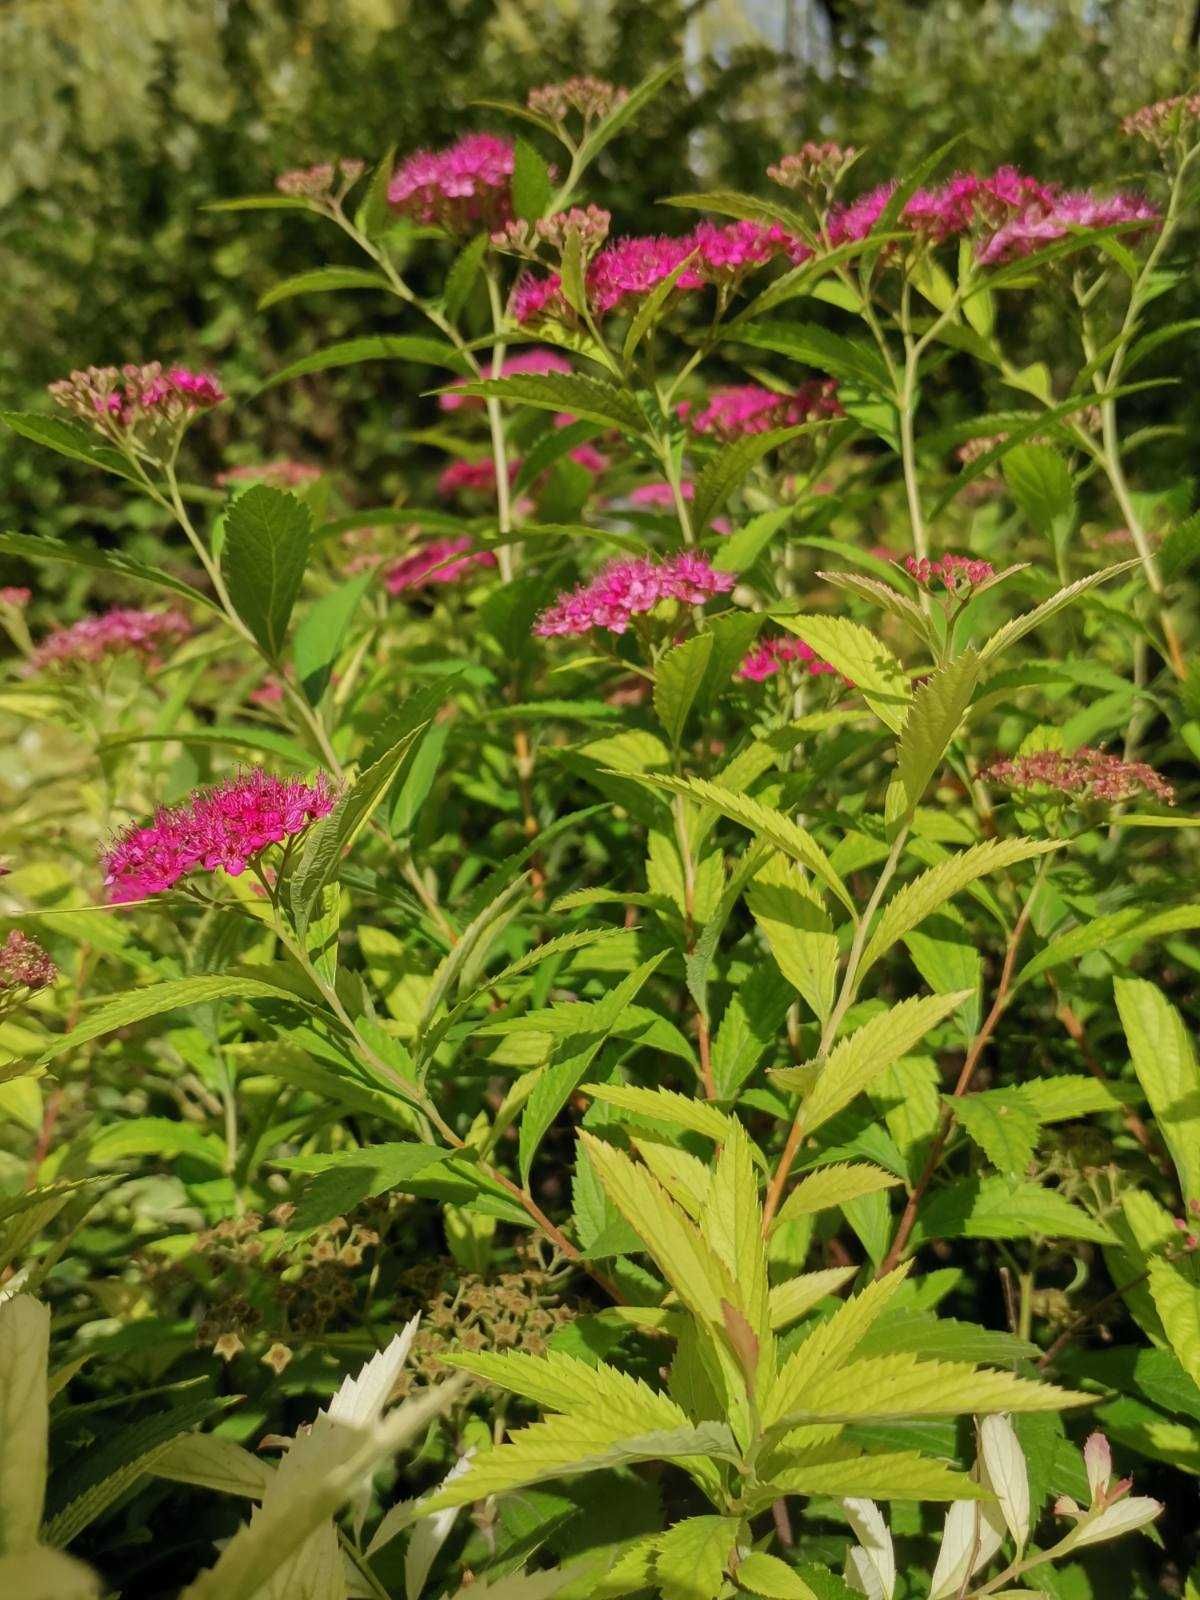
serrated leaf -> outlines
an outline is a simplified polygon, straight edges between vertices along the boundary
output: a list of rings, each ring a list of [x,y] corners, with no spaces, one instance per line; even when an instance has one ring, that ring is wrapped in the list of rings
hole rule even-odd
[[[954,896],[984,876],[1063,847],[1059,841],[989,840],[948,857],[901,888],[886,904],[865,949],[858,969],[860,977],[898,940],[918,926]]]
[[[452,322],[456,322],[466,307],[479,276],[490,241],[488,233],[480,233],[468,242],[455,258],[446,276],[443,293],[444,308],[447,318]]]
[[[99,1129],[88,1145],[88,1159],[94,1165],[105,1165],[140,1155],[151,1154],[168,1161],[181,1156],[194,1160],[220,1173],[226,1169],[227,1153],[223,1140],[193,1124],[162,1117],[144,1117],[115,1122]]]
[[[652,73],[644,79],[594,127],[580,146],[576,158],[575,167],[580,176],[601,151],[661,90],[682,68],[681,61],[673,61],[668,66]]]
[[[287,365],[261,385],[264,390],[305,375],[377,360],[391,360],[443,367],[466,375],[471,369],[466,359],[452,344],[425,336],[370,335],[340,342],[326,347]]]
[[[111,573],[139,584],[146,584],[179,596],[209,612],[219,612],[220,608],[213,599],[177,577],[136,560],[117,550],[102,550],[67,542],[48,535],[31,536],[13,532],[0,532],[0,553],[31,561],[47,560],[61,564]]]
[[[1114,984],[1114,995],[1137,1077],[1144,1089],[1160,1131],[1175,1164],[1186,1202],[1200,1201],[1200,1070],[1195,1047],[1181,1015],[1154,984],[1143,980],[1117,979]]]
[[[740,1588],[764,1600],[817,1600],[816,1594],[794,1569],[778,1558],[761,1551],[754,1550],[746,1554],[739,1563],[736,1576]]]
[[[1014,1183],[1002,1177],[959,1180],[928,1197],[920,1209],[913,1235],[914,1241],[960,1237],[1005,1239],[1018,1238],[1080,1239],[1102,1244],[1113,1243],[1111,1230],[1057,1192],[1031,1182]]]
[[[17,1597],[21,1600],[99,1600],[101,1585],[99,1577],[81,1562],[52,1549],[36,1546],[16,1554],[0,1557],[0,1593]]]
[[[0,1303],[0,1440],[0,1557],[11,1557],[31,1549],[37,1543],[45,1492],[48,1456],[48,1413],[47,1372],[50,1330],[50,1309],[27,1294],[18,1294]]]
[[[373,570],[359,574],[321,598],[309,609],[296,629],[292,641],[292,655],[298,679],[309,703],[315,707],[323,696],[344,641],[347,630],[366,592],[377,579]]]
[[[1064,458],[1050,445],[1028,442],[1017,446],[1004,457],[1003,472],[1006,484],[1021,510],[1035,529],[1049,540],[1053,548],[1061,549],[1070,533],[1075,517],[1075,495],[1070,471]]]
[[[577,374],[558,374],[550,375],[520,374],[502,378],[474,380],[457,385],[446,392],[498,399],[557,412],[569,412],[578,417],[614,426],[636,436],[645,428],[645,421],[631,395],[611,384]]]
[[[805,1067],[778,1069],[770,1075],[780,1087],[800,1091],[804,1096],[799,1114],[809,1135],[846,1106],[893,1063],[905,1055],[968,997],[969,991],[954,994],[912,997],[870,1020],[833,1048],[814,1080]]]
[[[172,1440],[163,1452],[156,1457],[151,1470],[154,1476],[244,1498],[261,1499],[274,1475],[274,1466],[232,1441],[217,1434],[183,1433]]]
[[[878,351],[865,341],[844,337],[816,324],[775,321],[739,323],[734,336],[739,342],[787,356],[848,383],[861,385],[875,395],[889,396],[893,387],[886,367]]]
[[[135,477],[128,461],[116,450],[96,442],[94,437],[83,425],[59,417],[14,411],[0,411],[0,420],[20,436],[51,449],[59,454],[124,478]]]
[[[655,1564],[655,1572],[662,1600],[716,1600],[723,1587],[725,1570],[734,1550],[740,1526],[738,1517],[693,1516],[675,1524],[659,1539]]]
[[[823,1299],[837,1292],[855,1275],[857,1269],[853,1266],[848,1268],[834,1268],[803,1274],[771,1287],[769,1298],[772,1327],[777,1331],[789,1325],[804,1315]]]
[[[511,187],[513,213],[519,219],[536,222],[545,212],[552,194],[552,181],[545,161],[527,140],[518,137],[514,142]]]
[[[373,170],[355,214],[355,226],[369,239],[374,239],[384,232],[395,221],[395,215],[388,202],[388,191],[394,173],[396,148],[393,144]]]
[[[294,495],[258,483],[239,496],[226,513],[222,566],[234,608],[262,648],[274,660],[279,660],[284,646],[288,623],[301,586],[311,547],[312,521],[310,509]]]
[[[1200,513],[1195,513],[1169,531],[1157,553],[1158,564],[1165,583],[1173,584],[1200,560]]]
[[[947,750],[955,736],[971,698],[978,676],[978,661],[974,651],[967,650],[932,675],[915,693],[901,733],[897,756],[897,774],[906,794],[909,809],[913,810],[919,804],[927,786],[939,770]]]
[[[655,673],[654,690],[655,710],[673,748],[679,748],[688,716],[705,675],[713,649],[713,639],[711,633],[701,633],[667,651],[660,659]]]
[[[287,299],[306,294],[334,292],[345,289],[366,289],[390,291],[388,280],[380,273],[352,268],[329,267],[300,273],[284,279],[260,297],[257,307],[260,311]]]
[[[1085,592],[1139,565],[1136,557],[1084,577],[1064,587],[1029,612],[1012,619],[986,641],[980,652],[980,664],[992,661],[1012,644],[1047,621]]]
[[[721,447],[705,466],[696,483],[693,506],[693,521],[696,534],[700,536],[707,528],[712,518],[734,491],[740,486],[754,466],[772,451],[822,425],[810,422],[747,435]]]
[[[755,882],[746,896],[747,906],[766,939],[779,969],[806,1001],[819,1021],[826,1022],[833,1007],[840,947],[830,916],[814,891],[801,879],[786,883],[777,875],[773,880]]]
[[[793,1186],[776,1216],[775,1225],[803,1216],[816,1214],[865,1195],[877,1193],[899,1184],[902,1180],[895,1175],[869,1163],[838,1163],[817,1169],[805,1175]]]
[[[1020,1175],[1026,1172],[1032,1160],[1040,1128],[1039,1122],[1030,1104],[1021,1098],[1020,1092],[1001,1089],[949,1099],[957,1121],[999,1171],[1008,1175]]]
[[[847,618],[812,614],[808,615],[782,615],[778,619],[783,626],[803,639],[818,656],[832,665],[860,691],[878,717],[894,732],[902,732],[909,710],[910,692],[907,677],[891,651],[866,627]]]
[[[736,1135],[738,1126],[735,1119],[708,1101],[697,1099],[664,1089],[649,1089],[614,1083],[589,1083],[582,1086],[582,1092],[599,1102],[617,1107],[639,1117],[686,1129],[721,1143]]]
[[[1174,1264],[1157,1257],[1149,1263],[1149,1284],[1154,1303],[1174,1353],[1184,1370],[1196,1384],[1200,1385],[1200,1275],[1193,1261],[1185,1257]]]
[[[843,1460],[803,1462],[776,1467],[772,1462],[769,1485],[781,1494],[866,1497],[875,1500],[909,1500],[948,1501],[965,1498],[980,1499],[987,1492],[960,1470],[912,1451],[857,1455]]]
[[[1022,968],[1014,983],[1015,987],[1049,970],[1096,950],[1110,951],[1115,944],[1138,947],[1152,939],[1178,932],[1200,928],[1200,904],[1190,904],[1157,911],[1141,905],[1124,907],[1116,912],[1104,914],[1065,933],[1055,933],[1047,945]]]

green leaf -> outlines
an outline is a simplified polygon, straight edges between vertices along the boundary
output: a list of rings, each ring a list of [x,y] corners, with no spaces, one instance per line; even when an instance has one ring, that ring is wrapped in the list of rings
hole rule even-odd
[[[1034,528],[1049,540],[1055,550],[1062,550],[1073,527],[1076,513],[1075,496],[1070,470],[1062,456],[1050,445],[1029,442],[1015,446],[1003,459],[1003,471],[1006,484],[1022,512]]]
[[[396,218],[388,202],[387,195],[394,172],[396,149],[393,145],[374,169],[355,215],[355,226],[369,239],[376,238],[385,232]]]
[[[543,216],[549,204],[553,188],[550,173],[545,162],[536,150],[525,139],[517,137],[514,146],[514,161],[511,185],[512,202],[514,215],[520,220],[535,221]]]
[[[265,652],[276,662],[280,659],[285,642],[288,623],[301,586],[310,550],[312,522],[310,509],[293,495],[258,483],[245,491],[230,507],[226,515],[222,564],[234,608]]]
[[[47,447],[62,455],[127,479],[133,479],[135,475],[128,461],[114,448],[97,443],[93,434],[80,424],[57,417],[14,411],[0,411],[0,420],[20,436]]]
[[[1031,611],[1012,619],[987,640],[980,653],[981,664],[991,661],[1015,642],[1047,621],[1085,592],[1137,566],[1138,558],[1132,558],[1082,578],[1064,587]]]
[[[102,1166],[140,1155],[153,1155],[168,1161],[177,1157],[190,1158],[220,1173],[226,1171],[226,1149],[222,1140],[193,1124],[175,1121],[165,1117],[147,1116],[114,1123],[99,1130],[87,1147],[90,1164]]]
[[[817,1600],[815,1593],[794,1570],[779,1558],[754,1549],[745,1555],[739,1563],[736,1575],[739,1587],[764,1600]]]
[[[734,1550],[740,1526],[739,1518],[706,1515],[688,1518],[673,1525],[659,1540],[655,1562],[655,1572],[662,1600],[716,1600],[723,1587],[725,1571]]]
[[[775,1225],[803,1216],[812,1215],[866,1195],[877,1193],[899,1184],[902,1180],[893,1174],[869,1163],[839,1163],[817,1169],[801,1178],[789,1192],[775,1219]]]
[[[444,307],[447,318],[454,323],[460,318],[468,303],[480,273],[489,244],[489,234],[482,233],[477,235],[466,244],[455,258],[446,277],[443,294]]]
[[[292,642],[292,655],[297,677],[310,704],[316,706],[323,696],[349,626],[364,596],[376,578],[374,571],[366,571],[354,577],[317,601],[307,612],[295,631]]]
[[[683,259],[663,278],[656,283],[650,293],[641,298],[635,314],[631,320],[622,349],[622,363],[628,367],[642,341],[655,326],[680,277],[690,268],[696,258],[694,252]]]
[[[892,384],[886,366],[877,351],[864,341],[844,337],[814,323],[759,322],[739,325],[733,335],[738,341],[787,356],[851,384],[860,384],[874,394],[888,396],[892,395]]]
[[[1031,1182],[1014,1183],[1002,1177],[962,1180],[932,1194],[922,1206],[913,1235],[914,1242],[957,1237],[1003,1239],[1042,1237],[1050,1239],[1078,1239],[1104,1244],[1114,1243],[1109,1229],[1055,1191]]]
[[[815,890],[790,868],[791,882],[778,873],[766,881],[761,875],[746,895],[747,906],[765,937],[780,971],[805,999],[820,1022],[826,1022],[832,1010],[840,949],[831,919]]]
[[[1196,1384],[1200,1384],[1200,1274],[1193,1259],[1185,1257],[1173,1264],[1157,1257],[1149,1263],[1150,1291],[1173,1351],[1185,1371]]]
[[[129,991],[111,998],[90,1012],[82,1023],[67,1033],[54,1038],[36,1058],[36,1064],[43,1065],[102,1035],[181,1007],[210,1003],[224,998],[279,999],[296,1004],[297,996],[289,989],[254,978],[228,973],[172,980]]]
[[[0,1593],[19,1597],[23,1600],[98,1600],[101,1593],[101,1579],[82,1563],[57,1551],[41,1546],[35,1546],[14,1555],[0,1556]]]
[[[860,690],[875,713],[894,733],[902,730],[909,710],[910,694],[907,677],[899,663],[887,647],[866,627],[847,618],[815,615],[779,616],[780,623],[803,639],[823,660],[827,661]]]
[[[645,430],[646,423],[632,396],[611,384],[576,374],[523,375],[470,381],[439,392],[489,397],[557,412],[569,412],[577,417],[615,426],[636,436]]]
[[[1165,582],[1171,585],[1200,560],[1200,513],[1195,513],[1170,530],[1166,536],[1157,554],[1159,568]]]
[[[367,289],[389,291],[391,286],[382,274],[361,269],[331,267],[300,273],[286,278],[265,293],[258,301],[258,311],[287,299],[304,294],[333,292],[345,289]]]
[[[112,573],[123,578],[167,591],[207,610],[219,613],[220,608],[213,599],[182,580],[119,552],[74,545],[48,535],[29,536],[13,532],[0,532],[0,553],[31,561],[47,560],[67,565]]]
[[[692,518],[696,535],[701,536],[716,513],[734,491],[740,486],[754,466],[772,451],[822,425],[818,423],[805,423],[745,436],[719,449],[704,468],[695,486]]]
[[[955,895],[984,876],[1063,847],[1061,841],[987,840],[950,856],[903,886],[885,906],[863,954],[859,969],[860,977],[899,939],[918,926]]]
[[[810,1496],[862,1497],[874,1500],[917,1500],[940,1501],[983,1499],[988,1492],[961,1470],[911,1451],[862,1454],[842,1459],[803,1461],[770,1470],[770,1482],[763,1491]]]
[[[289,364],[262,384],[263,390],[305,375],[375,360],[395,360],[442,367],[465,374],[471,370],[467,359],[450,343],[424,336],[371,335],[336,343]]]
[[[897,760],[897,774],[905,791],[909,810],[915,810],[932,778],[938,773],[947,750],[957,733],[978,678],[978,661],[975,652],[968,650],[937,671],[915,692],[899,741]]]
[[[770,1075],[779,1087],[804,1093],[801,1111],[804,1128],[810,1134],[845,1107],[880,1074],[907,1053],[967,998],[970,991],[947,995],[910,997],[889,1010],[874,1017],[834,1047],[813,1082],[810,1066],[778,1069]]]
[[[699,634],[670,650],[661,657],[655,674],[654,691],[655,710],[673,748],[679,748],[687,718],[705,675],[713,649],[713,639],[710,633]]]
[[[1144,906],[1127,906],[1116,912],[1104,914],[1087,923],[1063,933],[1055,933],[1048,944],[1021,969],[1014,983],[1014,988],[1034,977],[1096,950],[1111,954],[1115,945],[1128,952],[1158,937],[1200,928],[1200,903],[1174,907],[1155,912]]]
[[[999,1089],[971,1095],[947,1099],[958,1122],[998,1170],[1006,1175],[1019,1176],[1026,1173],[1033,1157],[1040,1126],[1037,1115],[1018,1089],[1014,1090]]]
[[[735,1136],[737,1125],[735,1119],[709,1102],[664,1089],[652,1089],[620,1084],[586,1083],[581,1090],[600,1103],[614,1106],[638,1117],[659,1121],[700,1134],[720,1144]]]
[[[789,505],[775,510],[760,513],[722,540],[720,548],[713,557],[712,564],[716,570],[742,573],[750,570],[771,541],[797,515],[797,507]]]
[[[1143,980],[1117,979],[1114,984],[1116,1004],[1129,1046],[1134,1069],[1148,1099],[1160,1132],[1176,1166],[1185,1202],[1200,1201],[1200,1070],[1194,1045],[1180,1013],[1154,984]]]
[[[42,1515],[48,1459],[48,1414],[47,1371],[50,1330],[50,1309],[28,1294],[16,1294],[0,1304],[0,1438],[4,1439],[0,1459],[0,1558],[29,1550],[36,1544]]]
[[[301,1238],[372,1197],[394,1192],[413,1193],[413,1185],[435,1184],[444,1175],[438,1170],[454,1157],[454,1151],[430,1145],[405,1142],[376,1143],[357,1150],[278,1161],[289,1170],[311,1175],[311,1181],[305,1186],[287,1230],[290,1240]]]

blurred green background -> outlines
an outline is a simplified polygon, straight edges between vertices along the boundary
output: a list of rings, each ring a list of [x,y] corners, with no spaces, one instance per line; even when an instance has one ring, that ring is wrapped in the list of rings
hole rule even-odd
[[[1013,160],[1048,178],[1119,181],[1139,156],[1116,132],[1119,115],[1193,80],[1198,0],[789,0],[9,0],[0,10],[0,378],[5,406],[43,407],[45,383],[76,366],[160,357],[216,367],[234,397],[249,397],[267,374],[312,346],[379,323],[378,306],[354,296],[296,299],[260,315],[256,298],[284,274],[341,257],[340,240],[301,217],[208,212],[205,201],[269,189],[277,171],[339,153],[377,159],[393,143],[403,152],[496,120],[470,103],[479,96],[521,98],[529,87],[586,70],[627,85],[680,56],[687,70],[599,163],[591,194],[614,211],[617,232],[678,228],[685,219],[655,203],[670,192],[720,183],[763,190],[765,164],[809,136],[833,137],[868,147],[864,183],[899,171],[956,133],[962,166]],[[401,431],[430,419],[414,375],[369,367],[286,387],[219,414],[204,432],[205,472],[266,453],[310,456],[337,467],[352,500],[395,491]],[[57,533],[79,519],[121,533],[103,486],[7,436],[0,440],[0,513],[6,526]],[[1187,425],[1193,382],[1155,407]],[[436,253],[417,269],[438,272]]]

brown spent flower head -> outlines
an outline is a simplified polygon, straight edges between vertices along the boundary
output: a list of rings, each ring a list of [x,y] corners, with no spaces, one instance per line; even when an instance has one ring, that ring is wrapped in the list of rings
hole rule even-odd
[[[570,237],[577,236],[580,241],[583,260],[588,261],[604,243],[607,238],[611,222],[611,212],[594,205],[576,208],[534,221],[513,219],[491,234],[490,244],[498,251],[531,261],[540,261],[541,246],[547,245],[560,257]]]
[[[36,939],[19,929],[12,929],[0,949],[0,995],[17,990],[23,990],[32,993],[45,988],[54,982],[58,975],[58,969],[46,950]]]
[[[319,202],[340,201],[365,171],[365,162],[352,158],[339,158],[332,162],[320,163],[305,169],[293,169],[277,176],[275,186],[280,193],[290,198],[308,199]]]
[[[786,155],[766,169],[768,177],[777,184],[810,199],[831,195],[841,178],[857,158],[859,151],[854,147],[843,147],[832,141],[808,141],[798,151]]]
[[[1194,125],[1200,122],[1200,92],[1171,97],[1143,107],[1123,119],[1119,127],[1126,136],[1143,138],[1160,150],[1194,130]]]
[[[985,777],[1012,789],[1029,791],[1050,790],[1075,799],[1119,803],[1143,792],[1170,806],[1175,804],[1174,787],[1145,762],[1129,762],[1101,750],[1082,746],[1072,753],[1049,749],[994,761],[984,772]]]
[[[603,118],[628,99],[628,91],[592,76],[577,76],[559,84],[547,85],[528,91],[527,109],[558,123],[564,122],[572,111],[577,112],[586,122]]]

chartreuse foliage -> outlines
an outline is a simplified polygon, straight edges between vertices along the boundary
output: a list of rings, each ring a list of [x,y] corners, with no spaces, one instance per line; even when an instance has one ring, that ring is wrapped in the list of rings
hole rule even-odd
[[[335,259],[304,263],[263,301],[348,309],[260,375],[249,409],[308,394],[314,439],[329,435],[342,382],[389,397],[404,363],[426,409],[390,430],[379,478],[340,486],[307,462],[273,461],[202,485],[182,475],[193,432],[225,397],[217,376],[160,365],[75,372],[53,391],[72,419],[10,414],[16,437],[104,478],[109,538],[3,535],[0,555],[58,576],[33,600],[0,588],[15,669],[2,685],[0,964],[0,1594],[158,1593],[188,1600],[526,1600],[644,1595],[654,1600],[930,1600],[1103,1595],[1181,1586],[1200,1454],[1200,1073],[1193,1039],[1197,866],[1192,767],[1200,748],[1190,482],[1137,483],[1119,423],[1192,324],[1158,327],[1200,147],[1200,100],[1140,113],[1165,170],[1157,201],[1064,189],[1018,173],[947,176],[943,149],[881,191],[859,184],[855,153],[812,143],[775,169],[781,196],[685,193],[674,204],[710,214],[688,233],[629,241],[588,198],[598,156],[680,79],[669,67],[624,93],[585,78],[498,109],[521,135],[284,174],[279,194],[233,203],[338,231]],[[96,611],[142,583],[178,612]],[[1157,1524],[1164,1547],[1133,1539],[1090,1566],[1088,1547]],[[1115,1477],[1110,1439],[1155,1493]]]

